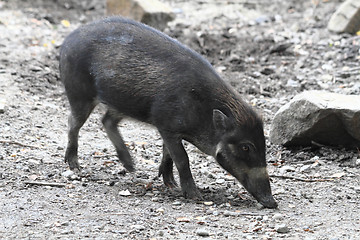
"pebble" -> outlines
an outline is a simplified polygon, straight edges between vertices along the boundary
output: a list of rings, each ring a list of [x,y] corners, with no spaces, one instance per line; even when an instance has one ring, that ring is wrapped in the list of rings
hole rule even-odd
[[[0,101],[0,113],[4,113],[5,112],[6,100],[1,98]]]
[[[289,166],[284,166],[279,169],[280,174],[284,174],[286,172],[294,172],[295,171],[295,167]]]
[[[158,233],[159,236],[161,237],[165,235],[165,234],[164,230],[159,230]]]
[[[298,82],[291,79],[290,78],[287,82],[286,86],[291,87],[299,87],[300,85]]]
[[[72,175],[73,177],[74,173],[72,170],[68,170],[64,172],[61,174],[61,175],[66,178],[71,178]]]
[[[271,218],[274,220],[279,220],[283,218],[283,215],[279,213],[275,213],[277,214],[273,214],[275,215]]]
[[[358,166],[360,166],[360,158],[358,158],[357,160],[356,158],[355,164]]]
[[[165,210],[163,208],[159,208],[155,211],[160,213],[163,214]]]
[[[227,217],[230,216],[238,216],[239,214],[239,213],[226,210],[223,212],[223,215]]]
[[[140,230],[144,230],[147,228],[145,226],[138,224],[134,224],[136,225],[132,225],[131,228],[131,229]]]
[[[180,201],[175,201],[171,204],[174,206],[178,206],[182,205],[182,202]]]
[[[130,190],[123,190],[119,192],[119,195],[122,196],[129,196],[132,194],[128,191]]]
[[[196,230],[196,234],[199,236],[206,237],[206,236],[210,236],[210,233],[204,228],[200,228]]]
[[[328,71],[330,71],[334,68],[329,64],[323,64],[321,67],[322,69]]]
[[[290,231],[288,227],[284,224],[279,225],[275,226],[275,230],[279,233],[288,233]]]
[[[211,201],[206,201],[205,203],[204,201],[204,205],[209,206],[211,206],[215,203]]]
[[[221,184],[225,183],[225,179],[219,178],[221,179],[217,179],[216,182],[217,184]]]
[[[327,82],[329,82],[333,80],[333,76],[329,74],[325,74],[321,76],[322,81]]]
[[[311,169],[311,165],[305,165],[301,167],[300,166],[299,172],[309,172]]]

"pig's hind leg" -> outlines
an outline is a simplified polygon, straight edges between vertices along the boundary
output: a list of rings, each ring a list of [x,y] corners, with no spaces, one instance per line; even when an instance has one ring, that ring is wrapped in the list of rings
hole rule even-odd
[[[173,171],[173,161],[168,150],[165,145],[164,143],[163,146],[163,155],[161,163],[159,168],[159,172],[158,177],[163,176],[163,180],[164,184],[170,188],[178,187],[177,186],[177,184],[174,178]]]
[[[122,138],[118,129],[118,124],[121,120],[122,119],[121,115],[113,111],[109,110],[108,110],[102,120],[104,127],[109,138],[113,144],[117,152],[119,160],[123,163],[124,167],[130,172],[131,172],[135,171],[134,164],[132,159]]]

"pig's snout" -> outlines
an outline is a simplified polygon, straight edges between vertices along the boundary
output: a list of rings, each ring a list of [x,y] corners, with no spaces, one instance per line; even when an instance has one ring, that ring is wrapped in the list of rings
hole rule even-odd
[[[258,200],[264,207],[269,208],[277,208],[278,204],[277,203],[273,197],[274,196],[270,195],[268,196],[262,197],[259,199]]]
[[[242,184],[253,197],[261,204],[265,207],[268,208],[276,208],[278,205],[272,195],[269,179],[269,177],[265,167],[263,168],[256,168],[248,170],[248,173],[243,174],[243,179],[240,181]]]

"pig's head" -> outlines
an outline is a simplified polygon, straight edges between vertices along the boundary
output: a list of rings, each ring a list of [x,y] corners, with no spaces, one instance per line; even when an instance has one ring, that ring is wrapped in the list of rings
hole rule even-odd
[[[239,181],[254,198],[264,206],[268,208],[276,208],[277,204],[272,195],[270,186],[269,177],[266,169],[265,148],[265,141],[262,122],[258,117],[255,117],[243,124],[239,124],[236,120],[229,117],[219,110],[215,109],[213,112],[213,122],[219,141],[216,148],[215,155],[216,160],[222,167],[239,180]]]

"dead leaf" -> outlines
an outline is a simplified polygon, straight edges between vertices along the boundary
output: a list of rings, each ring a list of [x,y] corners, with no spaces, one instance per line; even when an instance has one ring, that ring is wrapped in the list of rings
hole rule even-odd
[[[147,191],[152,189],[152,184],[154,183],[150,182],[146,184],[145,189]]]
[[[69,25],[71,25],[69,21],[64,19],[65,20],[61,20],[61,24],[65,27],[67,28],[71,26]]]
[[[106,160],[108,161],[104,161],[103,164],[104,165],[106,166],[111,165],[115,165],[116,163],[117,162],[110,160]]]

